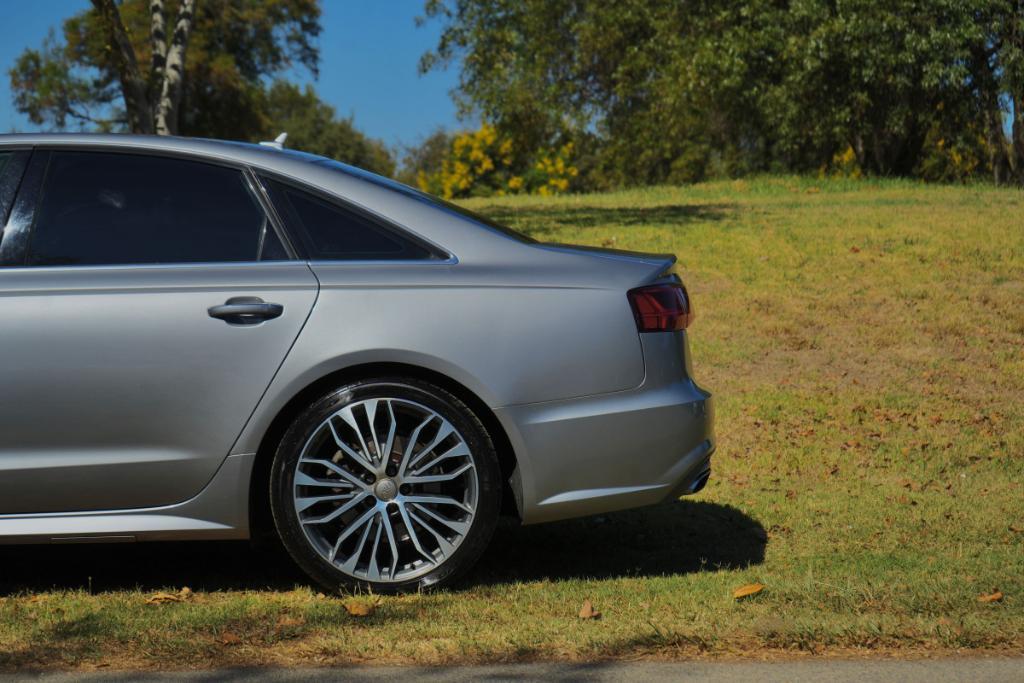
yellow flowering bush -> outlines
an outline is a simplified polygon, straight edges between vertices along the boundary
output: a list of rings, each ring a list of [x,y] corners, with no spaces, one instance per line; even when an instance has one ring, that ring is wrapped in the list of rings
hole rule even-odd
[[[965,182],[982,174],[991,155],[988,141],[982,130],[969,130],[962,131],[956,139],[948,140],[936,130],[929,131],[916,173],[926,180],[941,182]]]
[[[567,191],[573,178],[577,177],[579,171],[572,163],[574,147],[571,142],[553,150],[544,150],[529,156],[517,153],[512,140],[501,135],[493,125],[485,124],[478,130],[459,134],[453,139],[448,153],[439,171],[432,173],[420,172],[417,176],[417,184],[422,190],[439,195],[447,199],[474,196],[496,196],[521,193],[554,194]]]
[[[857,179],[862,176],[862,170],[857,160],[855,151],[852,146],[848,146],[843,152],[835,154],[828,166],[821,169],[819,175],[823,177],[827,175]]]
[[[536,173],[536,179],[534,184],[535,192],[541,195],[558,194],[568,190],[572,179],[578,176],[578,168],[571,164],[574,150],[573,142],[569,142],[552,152],[540,152],[534,166]]]

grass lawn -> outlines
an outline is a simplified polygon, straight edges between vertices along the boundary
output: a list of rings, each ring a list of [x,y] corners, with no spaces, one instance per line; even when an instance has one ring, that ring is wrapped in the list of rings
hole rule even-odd
[[[690,335],[697,379],[716,394],[719,444],[710,485],[698,496],[654,508],[535,527],[502,526],[479,568],[458,591],[380,599],[372,616],[352,617],[343,600],[317,596],[282,558],[237,544],[3,548],[0,556],[0,667],[187,666],[274,663],[410,662],[436,663],[543,658],[758,656],[769,652],[942,651],[977,648],[1024,652],[1024,192],[986,187],[935,187],[906,182],[863,182],[775,178],[560,198],[504,198],[467,203],[541,239],[677,253],[698,314]],[[145,604],[155,590],[193,589],[181,603]],[[753,582],[765,584],[760,595],[737,602],[732,589]],[[582,621],[577,614],[587,598],[604,616]],[[998,591],[1005,597],[987,604],[977,598]]]

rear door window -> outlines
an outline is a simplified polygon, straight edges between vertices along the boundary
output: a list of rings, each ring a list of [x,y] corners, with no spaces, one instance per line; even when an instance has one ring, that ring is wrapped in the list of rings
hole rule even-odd
[[[276,207],[289,227],[298,234],[310,258],[316,260],[418,260],[435,258],[435,254],[426,246],[373,218],[313,194],[273,180],[263,179],[271,193]]]
[[[287,259],[287,253],[241,171],[191,160],[135,154],[95,152],[53,151],[48,165],[27,254],[28,265],[45,266],[212,263]]]

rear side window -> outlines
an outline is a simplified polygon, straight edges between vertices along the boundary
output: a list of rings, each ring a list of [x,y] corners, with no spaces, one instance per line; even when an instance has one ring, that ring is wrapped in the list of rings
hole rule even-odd
[[[30,265],[94,265],[235,262],[284,259],[287,254],[240,171],[195,161],[152,156],[114,153],[56,151],[51,154],[34,223],[27,260]]]
[[[318,260],[417,260],[435,258],[428,248],[374,219],[338,205],[313,194],[273,180],[264,179],[285,222],[298,233],[311,259]]]

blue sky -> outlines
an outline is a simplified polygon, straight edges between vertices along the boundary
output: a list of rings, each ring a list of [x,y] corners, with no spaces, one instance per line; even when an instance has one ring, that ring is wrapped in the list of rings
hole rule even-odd
[[[454,128],[458,125],[449,92],[456,84],[458,73],[454,70],[418,76],[417,65],[420,55],[435,45],[439,30],[436,21],[418,29],[413,20],[422,12],[423,0],[323,0],[320,77],[314,84],[323,99],[336,107],[341,116],[353,115],[359,128],[391,145],[415,143],[438,127]],[[58,29],[62,19],[88,7],[89,0],[17,0],[3,3],[3,29],[0,35],[0,132],[37,130],[13,107],[7,72],[24,48],[39,46],[51,28]],[[307,73],[296,80],[309,80]]]

